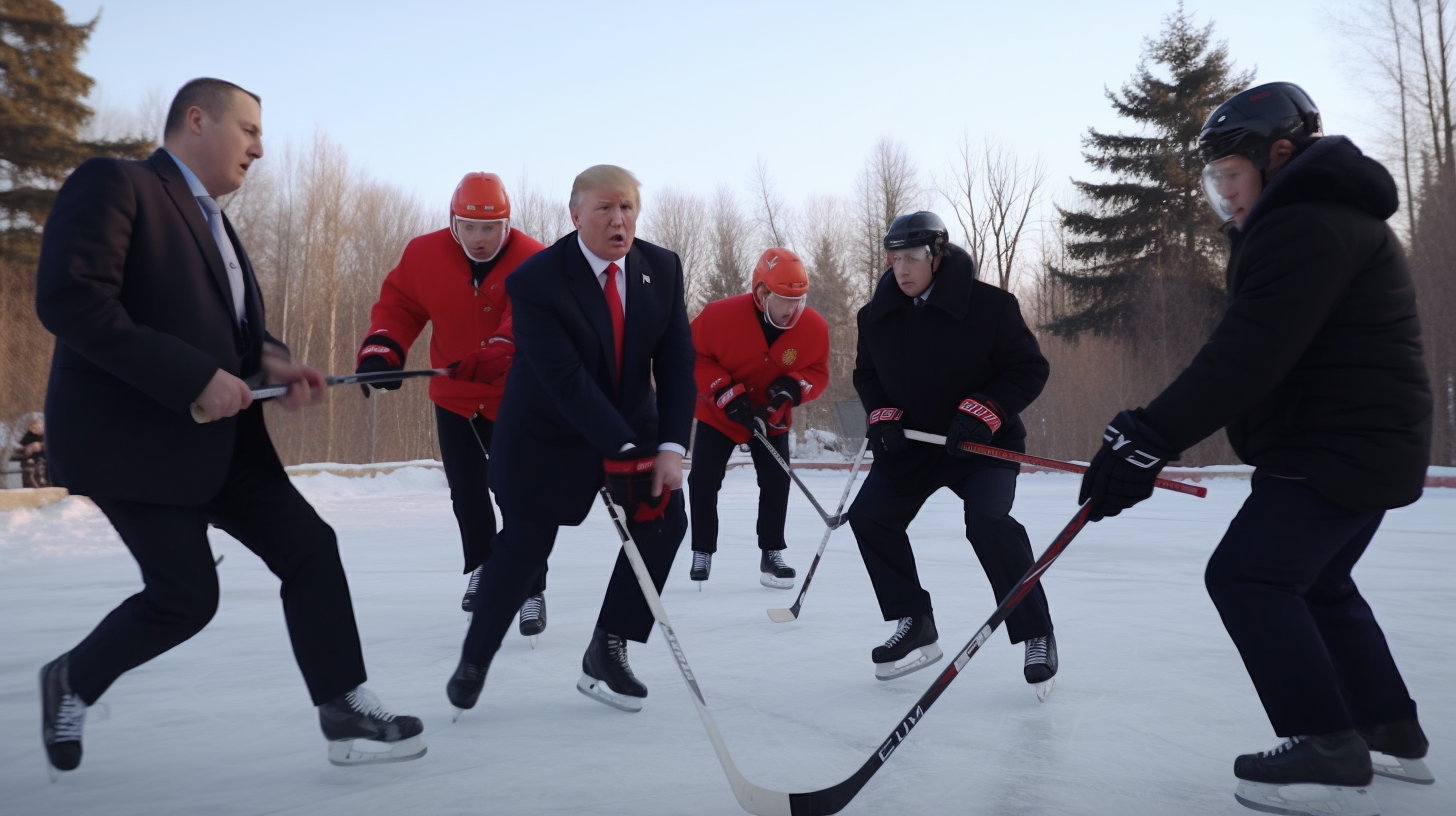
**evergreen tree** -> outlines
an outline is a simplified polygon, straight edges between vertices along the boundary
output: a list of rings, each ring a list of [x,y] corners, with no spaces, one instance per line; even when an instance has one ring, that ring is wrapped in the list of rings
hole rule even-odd
[[[1131,80],[1117,92],[1105,92],[1117,113],[1143,126],[1138,136],[1089,130],[1083,140],[1085,161],[1114,178],[1106,182],[1074,181],[1088,205],[1084,210],[1058,208],[1067,239],[1063,265],[1048,265],[1054,282],[1064,290],[1066,306],[1046,326],[1062,337],[1075,338],[1085,332],[1131,341],[1164,354],[1168,374],[1190,344],[1202,341],[1223,306],[1223,271],[1226,248],[1200,189],[1203,163],[1197,151],[1198,132],[1212,109],[1252,82],[1253,73],[1234,73],[1225,42],[1213,42],[1213,24],[1197,27],[1180,2],[1178,10],[1166,17],[1159,38],[1146,40],[1142,58]]]

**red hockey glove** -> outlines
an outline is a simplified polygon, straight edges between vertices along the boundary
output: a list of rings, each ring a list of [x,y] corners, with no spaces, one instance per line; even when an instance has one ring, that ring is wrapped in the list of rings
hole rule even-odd
[[[485,346],[473,351],[458,361],[448,366],[450,379],[487,384],[497,384],[507,373],[512,361],[515,348],[514,342],[508,338],[500,337],[492,337]]]
[[[370,373],[403,369],[403,356],[398,346],[391,341],[378,335],[373,335],[365,340],[357,356],[356,373]],[[360,386],[366,398],[370,396],[370,388],[385,390],[397,390],[403,385],[401,380],[393,380]]]
[[[966,442],[984,445],[990,443],[995,433],[999,431],[1003,423],[999,410],[993,401],[983,396],[974,395],[961,401],[947,433],[946,449],[949,454],[956,457],[965,458],[975,455],[972,451],[961,449],[960,444]]]
[[[746,388],[740,383],[736,383],[719,390],[715,395],[715,405],[724,412],[729,420],[744,426],[751,433],[757,428],[752,406],[746,395]]]
[[[788,376],[781,376],[772,382],[766,390],[767,403],[761,408],[761,414],[768,428],[775,432],[782,432],[787,430],[792,407],[800,403],[802,396],[802,388],[798,380]]]
[[[903,413],[899,408],[886,407],[871,411],[868,416],[868,437],[874,450],[880,453],[894,454],[905,450],[908,446],[901,421]]]
[[[613,502],[622,508],[628,519],[640,524],[658,520],[664,517],[671,498],[671,491],[664,488],[660,496],[652,497],[653,473],[656,456],[643,448],[635,446],[627,450],[606,458],[604,464],[607,491]]]

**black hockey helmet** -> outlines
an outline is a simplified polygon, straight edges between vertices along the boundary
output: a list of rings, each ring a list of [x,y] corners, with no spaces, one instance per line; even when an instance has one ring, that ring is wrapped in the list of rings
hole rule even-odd
[[[883,240],[883,245],[886,251],[919,246],[929,246],[932,259],[939,255],[948,241],[948,232],[943,221],[936,214],[926,211],[919,211],[895,218]]]
[[[1275,82],[1261,85],[1243,91],[1226,101],[1212,112],[1205,123],[1199,137],[1199,148],[1205,163],[1236,155],[1247,157],[1261,171],[1268,167],[1270,147],[1279,139],[1289,139],[1300,151],[1321,134],[1321,116],[1314,103],[1303,89],[1293,83]]]

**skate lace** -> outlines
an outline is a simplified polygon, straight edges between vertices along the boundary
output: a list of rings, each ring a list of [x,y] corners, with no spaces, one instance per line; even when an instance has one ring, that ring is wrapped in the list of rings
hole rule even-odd
[[[913,624],[913,617],[903,617],[899,621],[897,630],[892,635],[885,643],[885,647],[889,648],[893,647],[907,635]]]
[[[395,719],[395,715],[384,709],[381,702],[371,691],[361,686],[345,694],[345,701],[351,709],[368,717],[390,722]]]
[[[1037,664],[1044,664],[1048,662],[1048,642],[1046,637],[1028,638],[1026,650],[1025,665],[1029,666]]]
[[[84,720],[87,707],[77,694],[63,694],[56,716],[54,735],[56,741],[75,741],[81,739]]]
[[[467,589],[467,594],[474,594],[477,592],[481,576],[483,569],[483,565],[476,568],[471,574]]]
[[[1281,744],[1272,749],[1259,753],[1263,757],[1272,757],[1292,748],[1307,738],[1303,736],[1294,736],[1287,739]]]
[[[607,640],[607,645],[609,656],[618,663],[630,670],[628,659],[627,648],[625,639],[614,635],[608,635]]]
[[[787,566],[782,557],[781,551],[777,550],[766,551],[766,559],[775,569],[785,569]]]
[[[528,620],[541,619],[544,607],[544,598],[540,595],[533,595],[526,600],[521,608],[520,615],[523,620]]]
[[[705,552],[693,552],[692,569],[707,569],[711,563],[710,559],[711,555]]]

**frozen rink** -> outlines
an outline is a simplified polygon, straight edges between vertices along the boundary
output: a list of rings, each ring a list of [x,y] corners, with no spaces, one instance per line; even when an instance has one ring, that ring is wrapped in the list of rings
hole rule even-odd
[[[284,635],[277,580],[235,540],[214,531],[222,588],[221,610],[203,634],[119,680],[86,718],[82,767],[51,785],[39,736],[38,668],[84,636],[114,605],[140,587],[136,566],[99,512],[82,500],[0,514],[0,807],[6,815],[314,814],[742,814],[729,788],[661,633],[631,651],[633,669],[651,691],[643,711],[630,715],[591,701],[573,688],[618,541],[600,505],[582,527],[563,530],[550,563],[547,630],[535,649],[513,630],[497,656],[479,705],[454,724],[444,690],[465,632],[459,538],[440,469],[409,468],[378,478],[298,477],[295,482],[338,532],[375,692],[391,710],[424,718],[429,754],[417,762],[361,768],[334,768]],[[844,813],[1111,816],[1249,814],[1233,800],[1233,758],[1278,743],[1201,583],[1204,563],[1249,488],[1246,479],[1217,477],[1204,500],[1163,492],[1125,515],[1088,526],[1045,576],[1062,662],[1055,693],[1042,705],[1021,678],[1022,651],[998,631]],[[689,580],[685,541],[664,594],[664,605],[740,769],[758,785],[789,791],[816,789],[844,780],[870,756],[946,663],[891,682],[876,682],[868,652],[894,631],[880,616],[850,530],[835,532],[796,623],[773,624],[764,609],[790,605],[798,593],[759,586],[755,540],[756,490],[751,467],[729,472],[722,497],[723,532],[711,579],[700,593]],[[1456,812],[1456,489],[1431,489],[1416,505],[1391,512],[1355,575],[1386,631],[1431,739],[1432,787],[1377,779],[1374,790],[1385,816],[1438,816]],[[995,609],[995,599],[965,538],[958,500],[941,490],[911,527],[923,581],[932,595],[947,660]],[[1077,476],[1024,474],[1015,511],[1039,552],[1074,514]],[[788,562],[804,576],[824,527],[797,491],[790,501]],[[831,510],[848,471],[805,470],[802,479]]]

